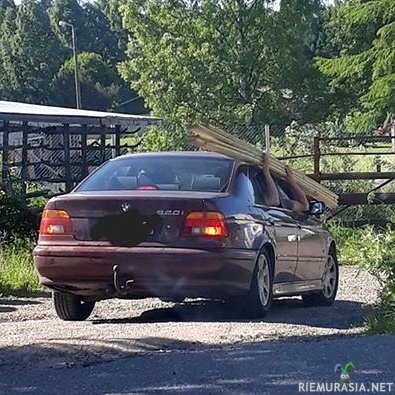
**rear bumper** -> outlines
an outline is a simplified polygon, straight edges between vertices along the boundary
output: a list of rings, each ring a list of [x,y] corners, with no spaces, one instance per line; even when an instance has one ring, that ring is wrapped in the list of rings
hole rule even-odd
[[[136,247],[130,248],[83,246],[37,246],[33,253],[35,267],[39,274],[41,284],[50,288],[99,298],[112,297],[142,298],[151,296],[168,297],[223,297],[244,294],[249,290],[257,252],[256,250],[228,249],[206,250],[156,247]],[[114,286],[114,265],[118,265],[118,278],[124,282],[132,279],[132,284],[127,295],[120,295]]]

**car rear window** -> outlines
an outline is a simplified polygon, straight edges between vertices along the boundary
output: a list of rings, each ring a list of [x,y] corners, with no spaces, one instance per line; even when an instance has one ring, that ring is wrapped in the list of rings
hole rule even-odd
[[[186,191],[204,191],[221,192],[227,188],[233,167],[234,161],[230,159],[218,158],[167,156],[136,156],[107,162],[87,178],[76,190],[80,192],[87,191],[129,190],[146,189],[173,190]]]

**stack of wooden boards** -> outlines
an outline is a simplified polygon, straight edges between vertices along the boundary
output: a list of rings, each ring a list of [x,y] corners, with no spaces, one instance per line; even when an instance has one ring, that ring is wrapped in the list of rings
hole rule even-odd
[[[259,166],[262,166],[263,157],[263,153],[253,145],[240,139],[235,136],[215,127],[211,126],[194,125],[189,128],[191,132],[188,137],[188,143],[203,149],[220,153],[239,160]],[[323,201],[331,209],[338,207],[338,195],[337,195],[314,180],[299,171],[294,170],[295,179],[297,183],[304,191],[307,195],[319,201]],[[270,170],[276,176],[285,177],[285,164],[271,156],[270,161]]]

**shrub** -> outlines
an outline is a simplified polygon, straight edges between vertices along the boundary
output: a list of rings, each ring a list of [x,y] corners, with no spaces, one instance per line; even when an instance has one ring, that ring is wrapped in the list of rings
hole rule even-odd
[[[373,311],[367,318],[367,322],[370,332],[378,333],[395,332],[395,256],[394,252],[395,238],[395,231],[388,228],[384,231],[377,231],[372,226],[365,229],[361,239],[360,248],[358,253],[361,266],[377,278],[381,285],[380,298]]]
[[[18,238],[26,238],[30,239],[35,238],[39,227],[40,217],[40,209],[33,209],[29,207],[19,192],[11,189],[6,192],[2,192],[0,195],[0,232],[2,235],[2,242],[9,242],[13,240],[13,235],[18,235]]]
[[[338,257],[340,264],[349,265],[360,264],[360,259],[358,252],[361,247],[361,240],[363,237],[366,230],[363,228],[353,228],[345,227],[332,223],[330,226],[330,230],[335,240],[337,245]]]
[[[347,228],[332,223],[330,229],[337,243],[339,260],[340,264],[356,264],[360,267],[365,269],[379,280],[380,288],[379,300],[374,307],[366,319],[368,327],[368,331],[372,333],[378,333],[395,332],[395,256],[394,252],[395,238],[395,231],[390,228],[382,229],[378,229],[372,226],[368,226],[363,228]]]

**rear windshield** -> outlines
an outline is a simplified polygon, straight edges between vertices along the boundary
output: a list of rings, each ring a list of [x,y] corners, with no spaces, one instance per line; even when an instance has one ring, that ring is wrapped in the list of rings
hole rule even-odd
[[[222,158],[187,157],[167,156],[155,157],[143,156],[139,157],[137,156],[108,162],[87,178],[76,190],[80,192],[85,191],[133,190],[142,189],[148,189],[190,191],[203,191],[222,192],[227,188],[233,167],[234,161],[230,159]]]

